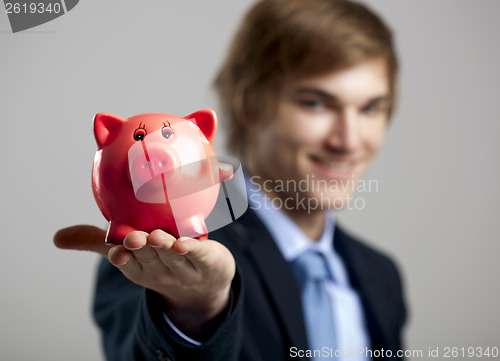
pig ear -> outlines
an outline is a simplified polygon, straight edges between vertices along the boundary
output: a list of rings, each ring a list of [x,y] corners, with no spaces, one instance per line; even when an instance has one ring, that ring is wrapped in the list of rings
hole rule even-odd
[[[215,137],[216,132],[217,128],[217,116],[214,110],[210,109],[204,109],[193,113],[183,118],[191,121],[197,125],[200,129],[208,141],[212,143]]]
[[[97,113],[94,118],[94,135],[99,149],[106,145],[112,142],[115,138],[122,125],[127,119],[111,114],[107,113]]]

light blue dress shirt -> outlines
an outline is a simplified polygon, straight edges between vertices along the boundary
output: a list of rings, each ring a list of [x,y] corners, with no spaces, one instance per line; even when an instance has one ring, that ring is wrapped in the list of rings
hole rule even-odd
[[[281,210],[275,207],[265,195],[247,180],[247,189],[250,208],[254,210],[259,218],[267,228],[286,261],[291,262],[308,249],[314,250],[323,254],[326,259],[334,280],[327,283],[327,290],[331,297],[337,338],[335,342],[340,354],[344,355],[338,359],[345,360],[367,360],[360,355],[352,357],[352,350],[359,350],[359,348],[371,348],[360,298],[350,284],[344,263],[333,247],[333,239],[335,227],[335,215],[333,211],[327,212],[324,230],[319,240],[311,241],[297,225]]]

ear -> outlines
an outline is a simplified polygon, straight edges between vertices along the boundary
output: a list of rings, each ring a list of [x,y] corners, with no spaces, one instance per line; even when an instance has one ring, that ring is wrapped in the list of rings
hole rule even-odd
[[[93,123],[94,123],[94,133],[97,144],[99,149],[108,144],[112,142],[115,138],[122,125],[127,119],[111,114],[107,113],[99,113],[95,115]]]
[[[183,118],[191,121],[200,128],[201,131],[209,142],[212,143],[215,137],[216,132],[217,128],[217,116],[214,110],[210,109],[204,109],[193,113]]]

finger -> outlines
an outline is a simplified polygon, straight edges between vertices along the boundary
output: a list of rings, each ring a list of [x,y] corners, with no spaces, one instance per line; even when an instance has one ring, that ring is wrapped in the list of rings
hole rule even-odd
[[[62,229],[59,229],[54,236],[54,242],[55,246],[62,249],[85,250],[98,253],[106,257],[111,247],[114,245],[105,244],[106,231],[96,227],[87,225],[77,225]]]
[[[177,267],[182,267],[185,265],[186,261],[184,257],[181,257],[173,251],[172,246],[176,242],[176,238],[172,235],[161,230],[154,230],[148,237],[148,243],[155,251],[157,255],[160,260],[167,268],[171,269]]]
[[[147,243],[151,246],[158,249],[170,249],[176,240],[176,238],[172,235],[161,230],[157,229],[150,233],[148,237],[147,238]]]
[[[133,256],[132,252],[128,250],[122,245],[117,245],[112,247],[109,251],[108,255],[108,259],[111,263],[122,271],[126,276],[133,275],[139,275],[141,271],[141,267],[138,263]]]
[[[147,244],[147,241],[148,233],[141,231],[133,231],[128,234],[123,241],[123,244],[125,248],[132,251],[137,250],[143,247]]]
[[[193,268],[192,263],[182,255],[178,255],[172,247],[177,240],[174,236],[161,230],[154,230],[148,237],[148,244],[156,251],[157,255],[162,263],[169,269],[173,271],[181,269],[185,270],[185,267]]]
[[[174,244],[172,248],[177,254],[182,255],[188,260],[192,263],[195,268],[204,267],[209,262],[212,257],[214,253],[214,247],[211,247],[214,241],[208,240],[201,240],[185,237],[180,237]]]
[[[118,266],[124,265],[128,263],[133,257],[132,253],[124,248],[123,245],[115,245],[109,250],[107,258],[113,265]]]
[[[153,265],[156,263],[160,263],[158,257],[157,253],[147,242],[148,233],[140,231],[135,231],[128,234],[125,238],[123,244],[125,248],[131,252],[133,256],[137,261],[143,265],[148,266]]]

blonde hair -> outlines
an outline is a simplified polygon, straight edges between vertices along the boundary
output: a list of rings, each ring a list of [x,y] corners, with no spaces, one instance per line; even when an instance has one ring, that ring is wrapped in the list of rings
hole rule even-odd
[[[383,57],[387,63],[390,92],[389,117],[393,111],[396,94],[397,61],[391,32],[381,19],[365,6],[357,3],[345,0],[260,0],[245,16],[232,42],[225,60],[215,80],[215,87],[219,94],[223,116],[227,120],[228,140],[228,149],[239,156],[243,155],[247,141],[246,136],[249,125],[261,121],[272,112],[281,83],[288,77],[312,76],[343,69],[377,57]]]

